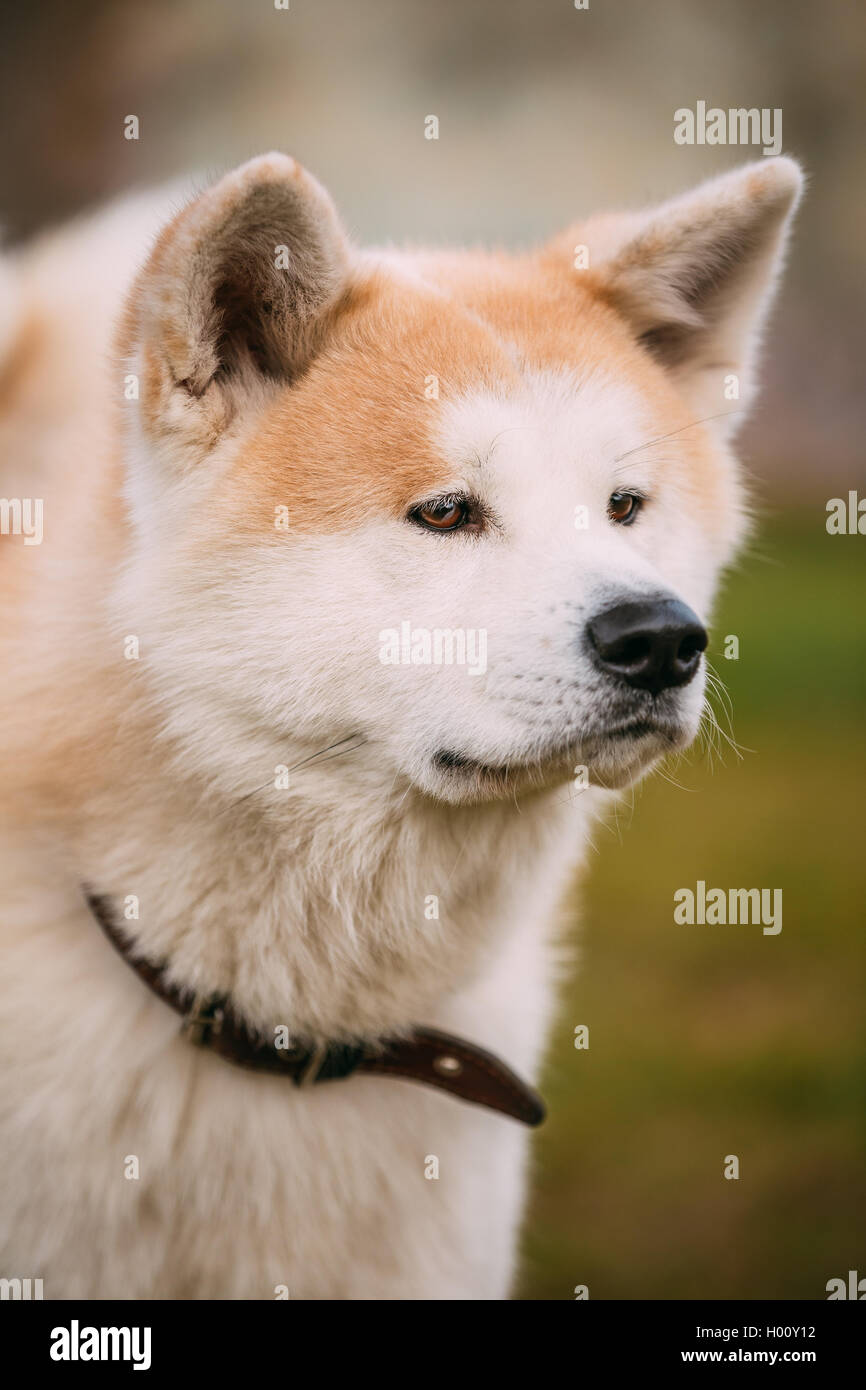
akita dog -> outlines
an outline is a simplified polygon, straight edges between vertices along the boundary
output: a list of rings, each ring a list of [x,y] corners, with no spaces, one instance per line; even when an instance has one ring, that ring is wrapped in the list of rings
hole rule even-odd
[[[359,251],[348,242],[328,193],[289,157],[273,153],[247,163],[184,205],[141,196],[34,244],[3,262],[0,383],[2,647],[1,1275],[43,1279],[45,1298],[501,1299],[510,1293],[530,1130],[542,1112],[533,1090],[553,1006],[556,914],[598,812],[665,754],[692,741],[702,717],[707,616],[717,578],[744,531],[745,504],[729,438],[753,392],[755,349],[802,176],[789,158],[764,159],[650,211],[578,223],[536,252]]]

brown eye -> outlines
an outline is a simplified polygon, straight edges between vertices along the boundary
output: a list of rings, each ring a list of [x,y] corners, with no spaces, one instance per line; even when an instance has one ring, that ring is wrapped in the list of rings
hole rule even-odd
[[[468,508],[466,503],[458,499],[447,499],[442,501],[429,503],[415,509],[411,514],[412,519],[425,527],[439,531],[454,531],[465,523],[468,515]]]
[[[608,503],[608,515],[611,520],[619,524],[632,524],[642,505],[643,499],[635,494],[620,492],[615,492],[610,497]]]

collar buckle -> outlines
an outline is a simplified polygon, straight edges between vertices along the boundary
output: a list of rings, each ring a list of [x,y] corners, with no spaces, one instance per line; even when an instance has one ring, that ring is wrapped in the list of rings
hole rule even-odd
[[[181,1035],[196,1046],[208,1046],[212,1036],[220,1033],[224,1017],[224,1000],[218,996],[195,996],[190,1009],[184,1016],[181,1028]]]
[[[310,1087],[320,1081],[345,1078],[353,1073],[365,1058],[372,1055],[367,1046],[319,1041],[308,1047],[299,1044],[294,1051],[299,1067],[294,1077],[295,1085],[304,1088]]]
[[[309,1057],[296,1079],[296,1084],[300,1087],[306,1088],[315,1084],[318,1078],[329,1051],[328,1044],[321,1042],[316,1042],[310,1050]]]

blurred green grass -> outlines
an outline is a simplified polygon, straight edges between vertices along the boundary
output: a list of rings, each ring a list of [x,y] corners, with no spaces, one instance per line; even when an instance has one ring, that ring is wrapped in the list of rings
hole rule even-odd
[[[858,536],[828,537],[820,504],[812,511],[762,518],[757,541],[725,586],[711,636],[710,659],[730,690],[742,762],[728,749],[723,762],[695,749],[671,772],[679,787],[654,776],[625,803],[608,829],[599,827],[588,875],[575,897],[580,964],[564,990],[543,1086],[552,1112],[535,1149],[534,1196],[526,1224],[519,1298],[570,1299],[576,1284],[587,1284],[591,1298],[824,1298],[827,1279],[866,1269],[866,1052],[864,1030],[866,856],[862,831],[866,673],[865,543]],[[709,886],[782,888],[784,905],[782,933],[764,937],[760,926],[676,925],[672,894],[700,879]],[[722,639],[731,632],[740,638],[740,660],[724,660]],[[589,1050],[574,1050],[576,1024],[589,1025]],[[722,1177],[727,1154],[739,1156],[739,1180]]]

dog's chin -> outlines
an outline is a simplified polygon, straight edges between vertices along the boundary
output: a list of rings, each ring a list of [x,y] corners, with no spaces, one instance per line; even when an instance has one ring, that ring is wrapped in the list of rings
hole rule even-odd
[[[517,795],[572,784],[578,792],[590,787],[611,791],[622,790],[635,782],[665,755],[686,748],[697,732],[684,724],[641,720],[588,735],[532,757],[516,755],[512,759],[486,762],[452,748],[438,748],[415,781],[421,790],[439,800],[459,804],[512,799]]]

